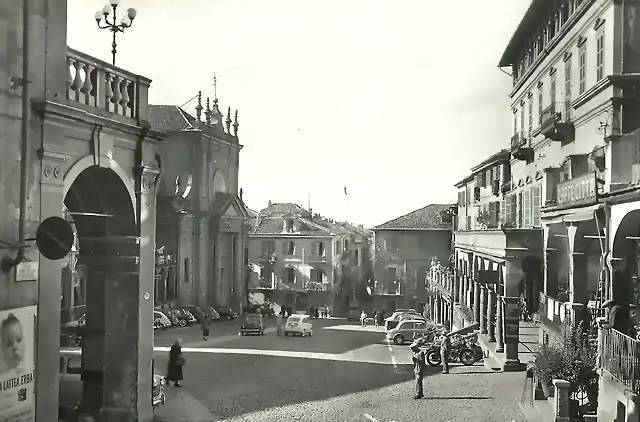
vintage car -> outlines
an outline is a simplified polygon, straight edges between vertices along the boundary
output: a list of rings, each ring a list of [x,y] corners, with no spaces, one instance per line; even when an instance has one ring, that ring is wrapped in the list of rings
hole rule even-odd
[[[60,348],[59,401],[59,416],[68,420],[75,420],[78,415],[75,415],[75,409],[79,403],[82,397],[82,382],[81,378],[82,370],[82,350],[78,348]],[[153,387],[152,392],[152,404],[154,409],[161,405],[165,405],[165,377],[154,373]]]
[[[291,315],[287,320],[286,324],[284,328],[284,336],[295,336],[297,335],[302,336],[313,336],[313,326],[309,315]]]
[[[241,336],[255,334],[260,335],[264,335],[265,325],[264,327],[263,316],[260,314],[247,314],[245,318],[245,322],[242,324],[240,332]]]

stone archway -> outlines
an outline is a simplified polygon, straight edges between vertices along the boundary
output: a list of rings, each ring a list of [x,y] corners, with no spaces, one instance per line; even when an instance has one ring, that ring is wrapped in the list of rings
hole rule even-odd
[[[605,241],[604,237],[600,237],[602,234],[602,224],[594,218],[587,220],[578,222],[575,233],[573,251],[573,288],[574,292],[573,302],[587,305],[588,301],[593,299],[593,295],[598,293],[600,286],[602,267],[602,257],[605,246]]]
[[[130,191],[121,176],[111,168],[90,166],[79,171],[65,192],[64,205],[72,216],[78,236],[78,263],[86,268],[86,323],[82,331],[82,350],[83,388],[81,410],[96,415],[105,413],[120,420],[130,420],[136,413],[138,406],[138,374],[148,371],[138,354],[140,335],[146,328],[140,322],[140,236],[136,216],[135,204],[132,200]],[[152,332],[152,325],[147,328]]]
[[[519,285],[519,293],[525,297],[530,313],[537,312],[539,309],[540,295],[543,279],[543,264],[538,256],[528,255],[523,258],[521,265],[521,268],[524,274]]]
[[[619,300],[634,295],[638,296],[637,289],[633,282],[638,277],[638,243],[640,236],[640,209],[634,209],[625,214],[617,227],[613,240],[611,254],[612,267],[613,271],[612,278],[612,295]]]

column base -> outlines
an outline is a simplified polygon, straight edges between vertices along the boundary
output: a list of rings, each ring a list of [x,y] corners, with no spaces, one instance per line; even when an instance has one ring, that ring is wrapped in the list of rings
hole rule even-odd
[[[481,328],[480,330],[480,334],[485,335],[489,334],[488,333],[487,329],[485,328]]]
[[[503,346],[498,345],[495,350],[496,353],[503,353],[505,352],[505,348],[503,344]]]
[[[526,370],[526,364],[524,364],[517,359],[509,359],[507,360],[506,360],[503,366],[503,372],[517,372]]]
[[[496,339],[495,335],[493,335],[489,334],[488,338],[488,342],[493,343],[497,342],[496,341]]]

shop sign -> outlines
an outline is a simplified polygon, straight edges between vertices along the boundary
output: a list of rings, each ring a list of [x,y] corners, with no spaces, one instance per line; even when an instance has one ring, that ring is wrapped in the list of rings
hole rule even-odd
[[[591,202],[597,199],[597,179],[595,173],[591,173],[568,180],[557,185],[557,204],[573,204],[587,202]]]
[[[35,331],[36,306],[30,306],[0,312],[0,411],[3,421],[20,422],[31,422],[35,421],[34,408],[35,403],[34,398],[35,393],[34,372]]]

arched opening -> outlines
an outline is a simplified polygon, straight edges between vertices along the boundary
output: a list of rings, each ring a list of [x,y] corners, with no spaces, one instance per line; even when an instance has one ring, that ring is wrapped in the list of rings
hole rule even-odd
[[[546,295],[562,302],[567,302],[569,299],[569,247],[567,237],[567,231],[563,222],[560,222],[549,225],[546,249]]]
[[[524,274],[519,285],[519,294],[526,300],[527,310],[531,314],[539,311],[540,295],[543,277],[542,268],[543,266],[540,258],[532,255],[528,255],[522,260],[521,267]]]
[[[626,214],[619,225],[614,237],[613,247],[611,253],[613,271],[612,278],[612,297],[620,304],[627,300],[636,307],[640,305],[640,286],[638,286],[638,243],[640,239],[640,210],[634,210]]]
[[[75,178],[64,199],[64,205],[77,235],[77,267],[83,268],[85,283],[86,315],[80,333],[82,337],[82,371],[83,381],[81,410],[96,415],[103,409],[126,412],[135,409],[137,398],[131,391],[137,391],[139,315],[139,268],[140,244],[133,203],[126,185],[112,169],[93,166],[85,169]]]
[[[598,297],[602,272],[602,253],[604,246],[605,238],[601,237],[602,229],[595,219],[586,220],[578,223],[575,235],[573,256],[574,302],[587,305],[589,300],[594,300]]]

